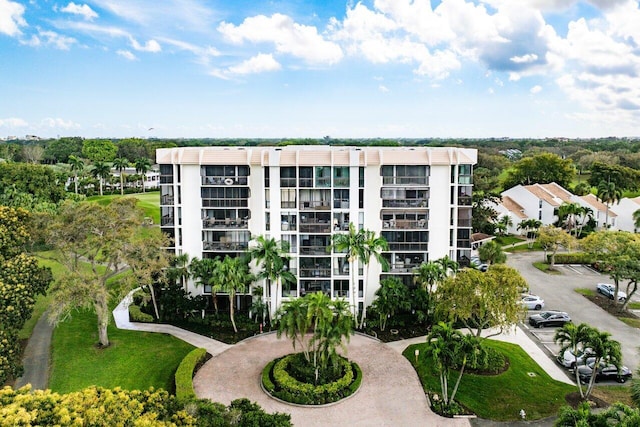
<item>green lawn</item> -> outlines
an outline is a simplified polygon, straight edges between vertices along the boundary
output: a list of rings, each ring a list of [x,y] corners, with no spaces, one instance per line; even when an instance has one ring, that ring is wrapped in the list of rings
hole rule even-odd
[[[629,302],[628,307],[628,309],[633,310],[640,310],[640,302]]]
[[[161,388],[172,391],[173,387],[175,370],[185,355],[195,348],[191,345],[169,335],[121,330],[112,325],[108,330],[111,346],[105,349],[96,349],[97,338],[96,317],[94,313],[86,311],[74,313],[73,318],[61,324],[55,329],[52,342],[52,362],[49,388],[56,392],[65,393],[79,390],[92,385],[109,388],[120,387],[131,390],[136,389],[146,389],[150,387]]]
[[[582,295],[587,296],[595,296],[596,294],[596,293],[593,289],[589,288],[576,288],[574,291]]]
[[[154,224],[160,224],[160,208],[159,210],[160,196],[156,190],[155,192],[139,193],[124,195],[127,196],[134,197],[139,200],[138,205],[144,209],[145,216],[153,219]],[[116,195],[93,196],[87,198],[88,201],[92,201],[104,205],[109,204],[113,199],[123,197],[118,194]]]
[[[540,419],[557,414],[560,407],[566,404],[565,399],[566,394],[576,391],[576,387],[554,380],[523,350],[518,345],[492,340],[486,340],[485,344],[502,351],[508,357],[510,364],[509,369],[502,374],[493,376],[464,374],[457,394],[456,400],[482,418],[499,421],[518,420],[520,408],[525,410],[528,419]],[[424,355],[426,344],[410,345],[402,354],[415,366],[415,350],[420,348],[419,364],[417,371],[425,389],[440,393],[439,377],[431,369],[432,365]],[[455,384],[455,378],[450,379],[450,388]]]
[[[539,243],[535,242],[531,248],[529,248],[528,244],[525,240],[522,243],[512,247],[505,247],[502,249],[506,252],[538,252],[543,250]]]
[[[527,240],[520,237],[512,236],[499,236],[497,237],[496,237],[495,241],[502,246],[506,246],[524,243]]]

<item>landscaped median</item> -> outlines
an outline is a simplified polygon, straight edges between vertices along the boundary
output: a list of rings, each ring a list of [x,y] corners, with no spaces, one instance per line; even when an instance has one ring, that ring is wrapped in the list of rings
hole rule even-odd
[[[508,367],[504,372],[494,375],[484,375],[464,372],[455,400],[466,409],[481,418],[502,421],[521,419],[520,410],[524,410],[528,419],[540,419],[555,415],[561,407],[567,404],[564,396],[575,391],[575,387],[552,379],[521,347],[508,343],[485,339],[482,344],[495,349],[506,355]],[[403,353],[416,369],[426,392],[441,393],[438,373],[433,369],[434,364],[425,356],[427,343],[408,346]],[[416,364],[416,349],[419,353]],[[452,375],[457,376],[457,371],[453,371]]]
[[[204,348],[196,348],[186,355],[178,367],[175,374],[175,396],[181,401],[188,401],[197,398],[193,386],[193,377],[199,368],[201,366],[211,357]]]

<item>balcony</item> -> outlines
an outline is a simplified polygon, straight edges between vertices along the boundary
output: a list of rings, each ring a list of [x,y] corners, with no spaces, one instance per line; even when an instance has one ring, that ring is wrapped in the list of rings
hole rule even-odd
[[[329,210],[331,209],[331,205],[329,201],[301,201],[299,207],[300,211],[319,210]]]
[[[174,205],[174,197],[171,195],[162,195],[161,198],[160,204],[163,205]]]
[[[383,207],[392,208],[424,208],[428,207],[428,199],[383,199]]]
[[[244,176],[201,176],[202,185],[225,186],[243,185],[244,186],[248,185],[248,177]]]
[[[248,207],[248,199],[202,199],[202,207],[223,208],[231,208],[244,207],[244,208]]]
[[[331,233],[331,225],[327,219],[326,222],[322,222],[320,219],[317,223],[311,222],[301,222],[299,231],[302,233]]]
[[[296,188],[297,178],[293,177],[281,177],[280,180],[280,187],[285,188]]]
[[[402,220],[391,219],[387,221],[383,221],[383,229],[427,229],[427,223],[426,219],[414,220]]]
[[[389,242],[389,251],[428,251],[428,242]]]
[[[317,277],[324,278],[331,277],[331,269],[323,267],[310,267],[306,268],[300,267],[300,278],[310,278]]]
[[[429,181],[427,176],[384,176],[383,179],[383,184],[386,185],[428,185]]]
[[[248,242],[238,241],[232,241],[221,238],[221,241],[215,242],[203,241],[203,250],[208,251],[245,251],[248,247]]]
[[[304,245],[304,244],[300,246],[300,254],[303,255],[326,255],[330,253],[327,250],[328,245]]]
[[[174,216],[170,215],[166,215],[161,217],[161,226],[174,226],[175,224]]]
[[[244,229],[248,228],[248,219],[233,219],[227,218],[223,220],[218,220],[210,218],[203,219],[203,229],[229,228],[239,229]]]
[[[350,203],[349,199],[334,199],[334,208],[337,209],[349,209],[350,205]]]

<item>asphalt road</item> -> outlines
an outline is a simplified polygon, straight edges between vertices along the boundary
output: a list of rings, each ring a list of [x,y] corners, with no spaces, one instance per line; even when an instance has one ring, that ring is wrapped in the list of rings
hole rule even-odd
[[[31,384],[33,390],[43,390],[47,388],[49,376],[50,352],[51,342],[53,327],[49,324],[47,318],[49,313],[45,312],[38,321],[29,340],[24,352],[23,359],[24,375],[16,380],[15,388],[19,388],[27,384]]]
[[[543,260],[543,253],[515,253],[508,256],[507,264],[517,269],[527,281],[530,287],[530,293],[541,296],[545,301],[545,309],[565,311],[571,316],[573,322],[577,324],[584,322],[603,331],[611,333],[613,338],[621,343],[623,359],[623,364],[630,368],[635,374],[640,363],[640,329],[630,327],[574,291],[577,287],[595,289],[596,284],[600,282],[611,283],[611,279],[607,276],[586,268],[559,267],[561,274],[549,274],[536,269],[531,263]],[[544,337],[547,341],[552,341],[547,332],[542,332],[538,337]],[[534,330],[534,334],[542,330]]]

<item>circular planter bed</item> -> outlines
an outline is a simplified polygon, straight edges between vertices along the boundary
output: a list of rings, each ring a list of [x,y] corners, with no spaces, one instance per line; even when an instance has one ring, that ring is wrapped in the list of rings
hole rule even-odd
[[[302,405],[325,405],[339,401],[355,393],[361,385],[362,373],[358,365],[339,355],[337,366],[333,372],[316,385],[306,381],[304,377],[308,377],[309,371],[313,372],[313,368],[304,362],[304,355],[296,352],[270,362],[262,371],[262,385],[264,390],[273,397],[286,402]]]

